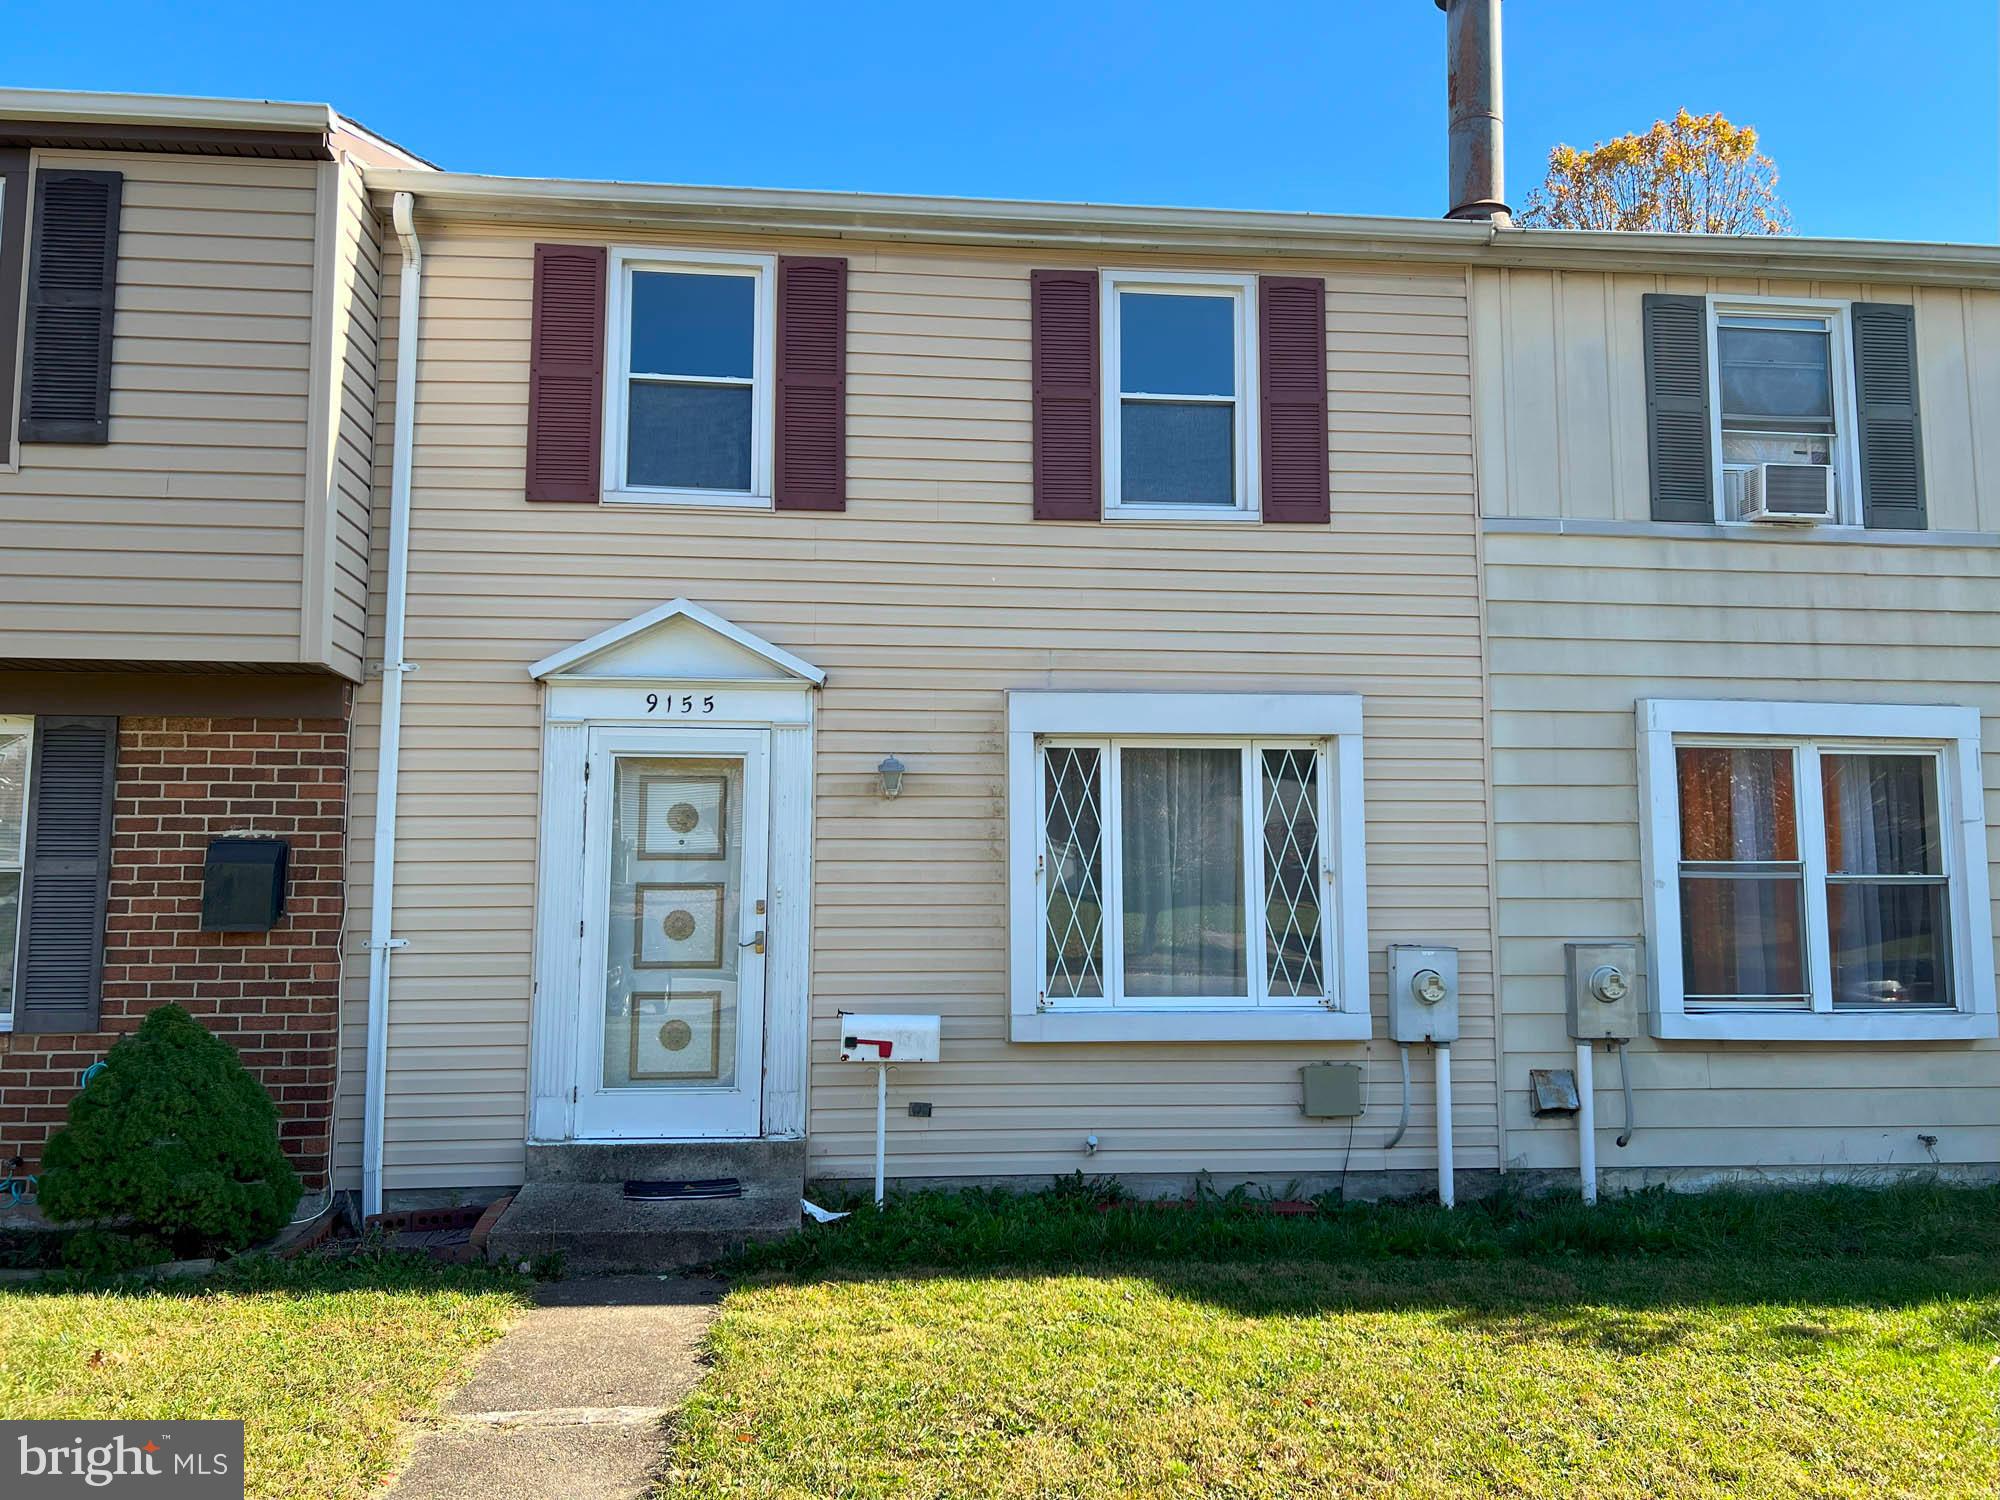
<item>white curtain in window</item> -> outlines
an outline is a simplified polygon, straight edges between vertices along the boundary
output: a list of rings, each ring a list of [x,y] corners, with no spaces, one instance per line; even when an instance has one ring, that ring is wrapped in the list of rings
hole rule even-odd
[[[1247,997],[1243,848],[1242,751],[1234,748],[1128,748],[1120,759],[1124,966],[1124,993],[1131,998]]]

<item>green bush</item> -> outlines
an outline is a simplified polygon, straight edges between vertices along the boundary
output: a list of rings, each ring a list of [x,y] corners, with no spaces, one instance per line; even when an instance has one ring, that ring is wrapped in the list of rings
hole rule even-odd
[[[99,1266],[122,1258],[102,1243],[105,1232],[132,1240],[131,1253],[164,1251],[179,1259],[234,1251],[274,1232],[288,1220],[302,1193],[300,1181],[279,1147],[276,1110],[268,1094],[229,1047],[176,1005],[151,1011],[138,1029],[112,1046],[102,1069],[69,1105],[68,1124],[49,1141],[38,1186],[41,1210],[52,1220],[96,1222],[101,1233],[79,1237]]]

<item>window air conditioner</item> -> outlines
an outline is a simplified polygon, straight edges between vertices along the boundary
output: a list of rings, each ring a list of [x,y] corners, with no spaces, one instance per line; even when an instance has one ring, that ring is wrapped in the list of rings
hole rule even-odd
[[[1834,471],[1830,466],[1798,463],[1764,462],[1748,469],[1743,476],[1743,519],[1755,521],[1790,523],[1828,522],[1834,519]]]

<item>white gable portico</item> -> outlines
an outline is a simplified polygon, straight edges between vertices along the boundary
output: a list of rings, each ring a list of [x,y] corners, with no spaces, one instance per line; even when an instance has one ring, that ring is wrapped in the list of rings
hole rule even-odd
[[[527,670],[544,690],[529,1142],[793,1139],[803,1136],[809,1027],[810,849],[813,716],[822,670],[691,601],[677,598],[543,658]]]

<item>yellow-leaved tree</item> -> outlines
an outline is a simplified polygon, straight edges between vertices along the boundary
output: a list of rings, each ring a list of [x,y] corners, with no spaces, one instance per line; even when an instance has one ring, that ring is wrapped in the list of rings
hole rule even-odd
[[[1720,113],[1698,116],[1683,109],[1670,121],[1658,121],[1647,131],[1625,135],[1583,150],[1560,144],[1550,154],[1547,178],[1530,194],[1520,222],[1535,227],[1739,235],[1791,233],[1791,216],[1777,193],[1778,172],[1773,161],[1759,150],[1756,128],[1734,125]]]

